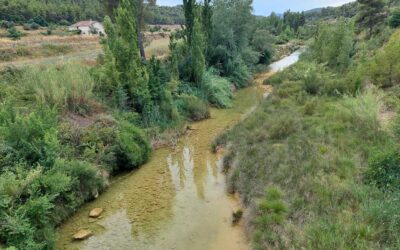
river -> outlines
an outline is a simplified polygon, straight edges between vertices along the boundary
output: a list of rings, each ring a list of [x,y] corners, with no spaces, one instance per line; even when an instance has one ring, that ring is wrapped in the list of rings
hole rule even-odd
[[[211,109],[211,119],[202,121],[192,124],[193,129],[183,136],[180,141],[174,149],[168,148],[159,149],[154,152],[150,161],[139,169],[123,176],[114,178],[110,187],[98,198],[82,207],[58,229],[57,249],[124,250],[140,249],[147,250],[165,250],[169,249],[182,250],[218,250],[222,249],[237,250],[245,250],[250,248],[242,225],[232,226],[232,212],[236,211],[240,206],[236,198],[226,193],[226,177],[221,171],[222,155],[210,153],[211,143],[217,135],[235,124],[259,104],[265,92],[259,84],[236,92],[233,109]],[[297,51],[270,66],[270,72],[276,72],[296,63],[301,52]],[[72,235],[81,229],[87,229],[93,232],[93,236],[83,241],[72,241]],[[103,208],[104,212],[99,219],[88,218],[88,212],[94,208]],[[269,74],[258,74],[255,78],[256,83],[262,82]]]

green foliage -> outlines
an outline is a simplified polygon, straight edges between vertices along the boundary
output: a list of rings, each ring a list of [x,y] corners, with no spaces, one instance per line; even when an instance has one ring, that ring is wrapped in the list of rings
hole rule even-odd
[[[117,134],[118,151],[116,152],[117,164],[122,168],[129,169],[136,168],[147,161],[150,158],[151,148],[142,131],[127,122],[121,122],[119,125],[119,131]]]
[[[138,113],[143,114],[148,111],[150,103],[150,97],[147,83],[148,79],[146,70],[141,64],[138,46],[138,38],[135,14],[136,14],[135,5],[131,0],[123,0],[116,11],[115,24],[112,23],[110,18],[106,17],[104,23],[107,36],[103,41],[103,47],[105,54],[105,60],[99,69],[99,80],[101,85],[98,88],[108,96],[117,96],[121,95],[126,97],[126,100],[116,100],[116,104],[122,108],[130,107],[135,109]]]
[[[195,121],[205,119],[210,117],[210,114],[208,106],[204,101],[195,96],[186,94],[182,94],[181,96],[180,94],[178,101],[177,100],[178,109],[183,116],[190,120]]]
[[[27,22],[34,22],[44,27],[47,27],[48,22],[57,23],[61,20],[68,20],[69,22],[73,22],[86,19],[101,19],[104,13],[102,4],[100,0],[87,0],[83,1],[65,0],[47,0],[49,1],[35,0],[26,1],[24,0],[0,0],[0,20],[4,20],[22,23]]]
[[[217,106],[215,107],[224,108],[231,107],[233,95],[229,81],[216,75],[214,71],[210,70],[205,73],[203,79],[203,83],[202,85],[207,98],[211,104]]]
[[[241,52],[245,50],[248,46],[251,33],[251,25],[253,18],[251,11],[252,9],[250,1],[232,0],[219,0],[214,2],[213,17],[212,16],[213,28],[213,33],[211,41],[211,47],[208,65],[215,67],[220,72],[222,77],[227,77],[238,87],[243,87],[248,86],[248,82],[250,79],[250,72],[247,66],[244,62],[242,58]]]
[[[376,30],[376,26],[383,22],[385,18],[384,7],[385,9],[385,4],[383,0],[358,0],[359,6],[358,15],[357,13],[356,21],[358,29],[359,32],[363,29],[367,29],[367,32],[370,37]]]
[[[34,166],[38,164],[47,169],[51,168],[59,153],[59,143],[57,137],[57,132],[56,128],[57,124],[57,117],[54,111],[44,108],[26,115],[12,107],[10,103],[7,105],[2,105],[0,116],[0,123],[2,156],[0,158],[0,165],[2,168],[13,167],[13,163],[17,162],[26,163]]]
[[[397,8],[393,10],[390,16],[389,23],[392,28],[398,28],[396,27],[400,26],[400,8]]]
[[[345,21],[342,21],[338,24],[333,26],[327,24],[323,24],[319,26],[315,39],[311,46],[312,56],[320,63],[327,63],[331,67],[341,70],[347,69],[350,64],[351,60],[350,59],[354,49],[354,35],[353,30],[351,24],[346,23]]]
[[[366,182],[375,185],[379,188],[383,190],[398,191],[400,190],[400,156],[397,150],[388,150],[386,151],[378,151],[374,153],[369,160],[368,169],[365,174],[365,178]]]
[[[23,35],[22,32],[18,31],[13,25],[11,28],[7,29],[7,37],[8,37],[14,40],[19,40],[22,36]]]
[[[368,74],[371,76],[373,83],[381,87],[391,87],[395,85],[399,82],[400,78],[400,64],[398,58],[400,55],[400,49],[398,45],[400,41],[400,32],[395,32],[390,38],[389,42],[379,51],[373,59],[369,68]]]

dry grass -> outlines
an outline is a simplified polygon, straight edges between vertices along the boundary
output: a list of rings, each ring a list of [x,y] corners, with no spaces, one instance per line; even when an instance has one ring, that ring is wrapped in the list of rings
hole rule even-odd
[[[154,56],[158,58],[162,58],[166,57],[169,53],[169,38],[167,35],[166,37],[154,40],[150,42],[150,43],[145,49],[147,57],[149,57]]]

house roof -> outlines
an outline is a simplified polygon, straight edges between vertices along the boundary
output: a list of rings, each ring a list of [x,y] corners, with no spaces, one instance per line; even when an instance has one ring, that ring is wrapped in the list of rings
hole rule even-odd
[[[78,27],[89,27],[95,24],[95,23],[99,23],[96,21],[88,20],[90,21],[81,21],[70,26],[71,27],[77,28]]]

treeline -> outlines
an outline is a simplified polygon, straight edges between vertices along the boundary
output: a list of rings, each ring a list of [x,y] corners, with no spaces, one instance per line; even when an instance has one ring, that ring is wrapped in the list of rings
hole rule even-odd
[[[82,20],[86,20],[90,19],[102,21],[108,10],[108,0],[32,0],[28,1],[22,0],[0,0],[0,20],[22,24],[34,19],[42,19],[47,23],[66,25]],[[147,24],[184,24],[182,5],[173,7],[151,5],[149,4],[145,18]],[[113,6],[119,2],[117,1],[111,1],[115,3]]]
[[[102,40],[103,52],[94,67],[90,68],[77,62],[47,66],[34,66],[20,69],[8,68],[1,72],[0,79],[0,245],[25,250],[54,249],[56,236],[54,228],[71,215],[81,204],[94,198],[107,187],[109,175],[139,167],[150,158],[151,151],[150,140],[162,138],[164,131],[180,131],[186,128],[186,122],[210,117],[210,106],[225,108],[232,106],[233,89],[250,85],[252,72],[269,64],[274,51],[268,30],[258,26],[252,14],[251,0],[215,0],[212,6],[208,0],[201,4],[193,0],[183,0],[185,29],[171,35],[170,56],[162,61],[155,58],[145,58],[139,47],[140,32],[144,29],[137,14],[141,11],[134,0],[122,0],[112,17],[106,17],[104,22],[106,35]]]
[[[66,24],[81,20],[89,19],[100,20],[104,17],[104,6],[100,0],[28,0],[30,1],[22,0],[0,0],[0,20],[10,21],[18,23],[25,23],[34,18],[40,17],[50,23],[59,23]]]
[[[178,5],[178,6],[171,7],[167,6],[149,6],[148,10],[149,14],[146,18],[146,23],[151,24],[184,24],[184,16],[183,12],[182,5]]]
[[[258,249],[398,249],[400,245],[399,229],[400,183],[399,91],[400,65],[397,59],[400,55],[400,32],[389,25],[394,16],[393,5],[388,9],[387,2],[379,0],[367,1],[359,0],[356,15],[351,18],[340,18],[332,22],[319,22],[309,46],[297,64],[267,79],[264,84],[274,85],[274,91],[252,115],[216,140],[214,147],[225,145],[227,149],[224,164],[229,173],[229,187],[231,191],[238,191],[250,212],[249,218],[252,240],[252,248]]]

